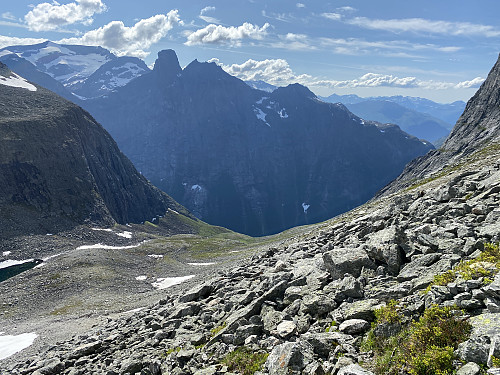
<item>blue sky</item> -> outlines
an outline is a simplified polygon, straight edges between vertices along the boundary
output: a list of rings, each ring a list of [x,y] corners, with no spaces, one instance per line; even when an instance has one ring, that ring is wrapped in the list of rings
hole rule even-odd
[[[48,39],[60,43],[101,45],[120,55],[131,55],[143,58],[149,66],[154,63],[158,50],[173,48],[177,53],[183,67],[196,58],[200,61],[216,61],[227,71],[243,79],[261,79],[277,85],[299,82],[321,95],[354,93],[361,96],[394,95],[420,96],[441,102],[465,100],[472,96],[495,62],[500,51],[500,2],[496,0],[422,0],[413,2],[397,0],[335,0],[331,1],[239,0],[169,0],[62,0],[50,2],[31,0],[5,1],[0,12],[0,46],[35,43]]]

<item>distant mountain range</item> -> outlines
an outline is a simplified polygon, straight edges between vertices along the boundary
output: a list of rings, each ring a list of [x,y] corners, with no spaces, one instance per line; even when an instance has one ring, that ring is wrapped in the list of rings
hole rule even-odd
[[[461,114],[465,107],[465,102],[458,101],[450,104],[441,104],[426,99],[415,97],[392,96],[390,97],[376,97],[362,98],[356,95],[345,95],[341,96],[334,94],[330,96],[322,99],[328,102],[341,102],[354,113],[363,118],[386,123],[393,123],[399,125],[401,129],[421,139],[425,139],[431,142],[436,146],[440,145],[448,135]]]
[[[350,112],[343,105],[324,103],[305,87],[297,84],[277,89],[271,93],[251,88],[242,81],[226,73],[214,63],[201,63],[195,60],[182,70],[173,50],[161,51],[152,72],[146,73],[105,97],[88,100],[82,103],[112,135],[141,172],[154,184],[170,194],[198,217],[205,221],[251,235],[271,234],[298,225],[320,221],[345,211],[365,201],[397,175],[409,160],[430,150],[433,146],[403,132],[396,126],[364,121]]]
[[[25,78],[41,84],[45,87],[73,101],[76,97],[82,100],[107,94],[117,88],[125,85],[133,79],[150,70],[143,61],[134,57],[118,57],[101,47],[70,45],[63,45],[48,41],[35,45],[6,47],[0,50],[0,60]]]
[[[67,46],[46,42],[31,46],[8,47],[0,50],[0,59],[18,69],[18,73],[54,91],[87,109],[112,135],[120,147],[142,174],[204,221],[251,235],[270,234],[298,225],[324,220],[358,205],[371,198],[375,192],[397,176],[408,161],[432,149],[432,145],[409,135],[394,125],[383,125],[354,116],[344,105],[325,103],[306,88],[298,84],[274,90],[270,85],[254,83],[267,91],[256,89],[224,72],[218,65],[194,61],[182,70],[173,50],[161,51],[152,71],[136,58],[117,57],[100,47]]]
[[[0,49],[0,60],[27,79],[37,83],[80,105],[86,100],[107,95],[150,70],[142,60],[134,57],[118,57],[102,47],[63,45],[48,41],[40,44],[25,46],[11,46]],[[322,100],[333,103],[340,102],[347,106],[352,112],[365,119],[386,123],[394,123],[410,134],[438,145],[443,141],[464,109],[465,103],[460,101],[449,104],[440,104],[423,98],[398,96],[361,98],[355,95],[338,95],[334,94],[328,97],[321,97]],[[277,87],[262,81],[248,81],[247,84],[256,89],[272,93]]]
[[[424,98],[404,96],[387,96],[363,98],[356,95],[339,95],[333,94],[328,97],[320,97],[323,101],[331,103],[342,103],[351,111],[362,118],[379,122],[397,124],[404,131],[421,139],[427,140],[438,146],[444,141],[465,108],[465,102],[459,101],[448,104],[440,104]],[[246,81],[248,85],[253,88],[269,92],[273,92],[278,87],[262,81]]]
[[[369,97],[363,98],[356,95],[339,95],[333,94],[327,97],[322,97],[323,100],[330,102],[340,102],[344,104],[356,104],[367,101],[386,101],[395,103],[412,110],[419,112],[428,114],[445,122],[448,123],[448,129],[451,130],[458,119],[463,112],[466,104],[464,101],[456,101],[452,103],[443,104],[435,102],[425,98],[405,96],[391,96]]]

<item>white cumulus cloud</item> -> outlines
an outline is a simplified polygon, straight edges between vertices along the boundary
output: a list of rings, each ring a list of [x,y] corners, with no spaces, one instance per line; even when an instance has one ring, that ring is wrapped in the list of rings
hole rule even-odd
[[[277,86],[281,86],[297,82],[306,84],[312,77],[308,75],[296,75],[291,68],[286,60],[282,59],[268,59],[260,61],[250,59],[241,64],[223,65],[217,59],[213,59],[210,61],[215,61],[228,73],[245,81],[256,80],[261,80]]]
[[[357,79],[340,81],[330,80],[318,80],[311,82],[311,86],[324,86],[332,88],[347,88],[370,87],[378,87],[383,86],[405,88],[413,88],[418,87],[418,81],[416,77],[409,77],[399,78],[394,76],[374,73],[368,73]]]
[[[45,2],[37,5],[23,17],[29,29],[35,31],[41,31],[54,30],[62,26],[77,23],[82,23],[89,26],[93,21],[92,16],[97,13],[101,13],[106,10],[105,4],[100,0],[76,0],[76,2],[65,4],[61,4],[56,1],[49,3]]]
[[[485,80],[480,77],[475,78],[472,80],[455,83],[451,82],[428,80],[422,80],[415,77],[399,77],[387,74],[373,73],[368,73],[358,78],[350,80],[343,80],[339,81],[335,80],[314,80],[309,82],[310,85],[314,87],[343,88],[364,88],[383,87],[406,88],[420,88],[430,90],[460,89],[469,88],[477,88]]]
[[[122,21],[113,21],[104,26],[86,33],[82,37],[64,39],[59,41],[60,43],[92,45],[101,46],[109,49],[118,55],[127,55],[141,57],[149,55],[145,50],[165,36],[176,25],[182,23],[177,10],[172,10],[166,15],[160,14],[138,21],[133,27],[126,27]]]
[[[301,3],[296,3],[296,7],[299,8],[305,8],[306,7],[305,4]]]
[[[266,23],[261,27],[246,22],[240,26],[236,27],[232,26],[226,27],[219,25],[211,24],[188,35],[187,40],[184,44],[190,46],[204,44],[226,44],[238,46],[243,39],[247,39],[262,40],[267,34],[267,30],[270,26],[270,24]]]
[[[484,82],[484,78],[478,77],[471,80],[455,83],[451,82],[427,80],[422,80],[416,77],[400,77],[389,74],[383,74],[370,72],[358,78],[350,80],[332,80],[322,79],[305,74],[296,74],[285,59],[268,59],[259,61],[250,59],[240,64],[225,65],[215,58],[209,62],[215,62],[219,65],[228,73],[245,81],[255,81],[260,80],[276,86],[284,86],[293,83],[299,83],[309,87],[320,87],[333,89],[348,88],[367,88],[384,87],[403,88],[407,89],[416,88],[431,90],[458,89],[475,88],[479,87],[482,82]]]
[[[458,36],[473,36],[496,37],[500,36],[500,29],[487,25],[475,24],[467,22],[453,22],[437,20],[438,21],[419,18],[393,19],[384,20],[382,19],[370,19],[366,17],[356,17],[346,21],[347,23],[370,29],[384,30],[394,32],[421,32],[433,34],[440,34]]]
[[[473,79],[468,81],[464,81],[457,84],[455,88],[479,88],[481,84],[485,81],[485,79],[481,77],[477,77]]]

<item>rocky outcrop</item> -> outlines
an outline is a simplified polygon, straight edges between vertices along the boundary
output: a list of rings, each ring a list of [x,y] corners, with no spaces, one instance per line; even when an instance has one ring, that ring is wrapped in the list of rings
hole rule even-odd
[[[37,233],[49,233],[83,223],[99,223],[104,224],[142,222],[164,214],[169,208],[188,214],[185,209],[168,196],[154,187],[136,171],[131,162],[123,155],[107,132],[84,110],[41,87],[32,85],[13,73],[4,65],[0,63],[0,173],[2,177],[0,181],[0,237],[5,238],[16,234]]]
[[[204,221],[250,235],[263,235],[277,232],[294,226],[322,221],[365,202],[380,188],[398,175],[409,160],[430,150],[432,146],[403,132],[396,125],[382,125],[362,120],[348,111],[344,106],[321,102],[308,88],[297,84],[277,89],[271,93],[253,89],[240,80],[227,74],[214,63],[201,63],[195,60],[181,71],[174,50],[160,52],[153,71],[138,78],[108,97],[86,102],[85,106],[112,135],[126,155],[130,157],[136,167],[157,186],[168,193]]]
[[[415,181],[427,177],[431,178],[439,173],[447,173],[446,167],[460,162],[466,156],[482,148],[489,143],[496,142],[500,139],[500,92],[499,88],[500,78],[500,57],[486,79],[477,92],[468,102],[464,112],[457,122],[451,133],[441,147],[409,163],[401,175],[378,194],[389,194],[412,185]]]

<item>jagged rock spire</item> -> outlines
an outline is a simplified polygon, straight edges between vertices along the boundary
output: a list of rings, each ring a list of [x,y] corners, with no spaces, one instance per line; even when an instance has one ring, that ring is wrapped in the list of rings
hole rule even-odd
[[[158,53],[158,58],[155,62],[153,71],[160,76],[161,82],[170,82],[174,80],[177,75],[182,71],[176,54],[174,50],[170,49],[166,50],[163,50]]]

